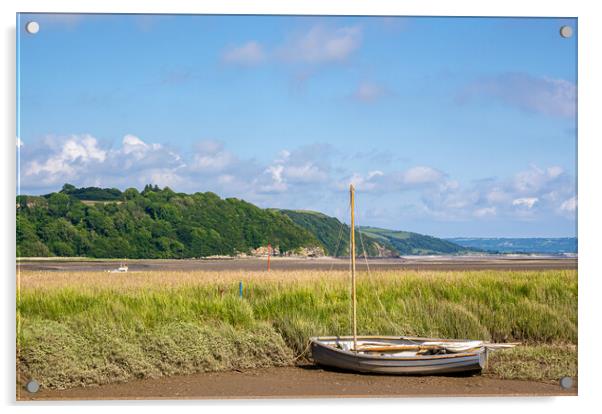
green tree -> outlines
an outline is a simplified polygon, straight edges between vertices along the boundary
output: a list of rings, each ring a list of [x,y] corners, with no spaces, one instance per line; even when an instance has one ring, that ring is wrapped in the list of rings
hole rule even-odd
[[[133,200],[139,197],[141,195],[140,194],[137,189],[133,188],[128,188],[123,193],[126,200]]]
[[[66,183],[67,184],[64,184],[62,188],[61,193],[69,194],[74,192],[76,189],[76,187],[70,184]]]
[[[69,210],[70,199],[68,195],[61,193],[53,193],[48,199],[48,209],[50,214],[56,217],[64,217]]]
[[[168,258],[201,257],[211,255],[232,255],[238,252],[246,252],[270,242],[284,250],[294,249],[302,246],[320,244],[314,236],[280,213],[261,209],[245,201],[233,198],[224,200],[210,192],[189,195],[175,192],[167,187],[161,190],[157,185],[147,185],[141,193],[131,187],[122,193],[117,189],[91,187],[77,188],[66,184],[60,192],[46,195],[42,197],[22,196],[17,197],[17,251],[19,255],[39,255],[147,258]],[[85,205],[81,200],[93,200]]]
[[[88,207],[86,216],[85,220],[89,229],[99,234],[99,235],[108,236],[112,232],[113,228],[113,224],[111,218],[105,215],[100,211],[93,207]]]

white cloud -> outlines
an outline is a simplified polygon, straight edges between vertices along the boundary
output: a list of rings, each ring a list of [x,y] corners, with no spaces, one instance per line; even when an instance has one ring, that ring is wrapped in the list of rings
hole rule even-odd
[[[231,164],[233,157],[232,155],[226,152],[221,152],[216,154],[206,155],[197,154],[194,159],[193,168],[197,170],[211,170],[218,171],[222,170],[226,167]]]
[[[236,178],[234,175],[228,174],[224,174],[219,176],[218,177],[218,182],[221,184],[229,184],[233,182]]]
[[[354,173],[346,179],[339,181],[337,187],[341,190],[347,190],[352,183],[358,191],[368,192],[376,190],[379,188],[379,178],[384,177],[385,174],[379,170],[374,170],[365,175],[365,176],[359,173]]]
[[[373,184],[369,186],[364,186],[367,180],[359,173],[353,173],[351,177],[347,180],[345,180],[339,183],[339,188],[344,190],[348,188],[349,185],[353,185],[356,189],[361,190],[368,191],[373,188]]]
[[[505,73],[492,77],[483,78],[472,83],[459,96],[459,101],[467,101],[477,98],[489,98],[528,112],[533,112],[556,117],[574,117],[576,112],[577,89],[575,84],[566,80],[547,77],[538,77],[525,73]]]
[[[275,160],[275,163],[283,163],[287,162],[290,157],[291,153],[291,152],[285,149],[279,152],[278,156]]]
[[[526,197],[522,198],[518,198],[513,200],[512,203],[513,206],[518,206],[525,207],[529,209],[533,208],[533,206],[540,200],[536,197]]]
[[[503,204],[509,202],[511,199],[511,195],[504,190],[498,187],[494,187],[486,192],[485,197],[488,203],[493,204]]]
[[[333,29],[318,25],[313,27],[308,31],[296,37],[282,48],[282,56],[286,59],[292,61],[299,61],[309,63],[317,63],[338,62],[346,60],[360,45],[362,36],[362,32],[359,26],[337,28]]]
[[[568,213],[573,213],[576,211],[577,207],[577,198],[578,197],[574,196],[562,202],[560,206],[560,210],[563,212]]]
[[[185,179],[172,169],[168,168],[161,169],[151,169],[147,171],[143,174],[138,177],[138,181],[141,186],[151,183],[160,187],[168,186],[172,188],[177,186],[182,183]]]
[[[266,170],[271,176],[275,183],[282,183],[283,181],[283,176],[284,166],[282,165],[276,165],[272,166],[269,166]]]
[[[428,166],[416,166],[403,171],[398,171],[386,173],[380,170],[375,170],[365,174],[355,172],[351,175],[337,182],[336,187],[340,190],[346,189],[350,183],[354,184],[359,190],[373,192],[388,193],[401,191],[418,190],[429,188],[438,188],[442,190],[459,186],[456,181],[445,179],[445,174],[440,171]]]
[[[76,137],[66,142],[63,148],[63,154],[67,160],[77,160],[79,159],[84,162],[91,161],[104,161],[106,157],[106,152],[98,147],[98,143],[96,139],[90,135],[85,135],[78,140]]]
[[[480,208],[474,211],[474,216],[481,218],[491,216],[495,216],[496,214],[496,208],[494,207],[483,207],[485,208]]]
[[[142,179],[174,184],[176,171],[185,166],[179,155],[160,144],[146,142],[134,135],[129,134],[123,137],[120,146],[114,149],[108,149],[102,148],[98,140],[88,134],[65,137],[47,137],[44,142],[43,156],[40,148],[33,148],[27,154],[23,154],[24,166],[24,187],[33,186],[40,188],[64,183],[69,181],[81,185],[95,185],[100,182],[117,184],[123,182],[128,185],[132,182],[137,182]],[[168,171],[174,172],[171,176]]]
[[[371,193],[384,199],[407,199],[415,217],[432,217],[438,220],[510,219],[529,220],[556,215],[571,219],[578,208],[574,178],[557,165],[541,167],[534,165],[505,179],[492,178],[464,184],[452,179],[444,172],[429,166],[421,165],[398,171],[375,169],[364,172],[347,170],[349,155],[339,154],[328,146],[313,145],[292,149],[282,149],[270,163],[261,163],[252,159],[242,159],[224,148],[224,144],[215,140],[200,141],[193,152],[181,155],[163,144],[150,142],[128,133],[114,149],[103,148],[97,139],[89,135],[76,135],[63,138],[49,138],[44,142],[45,148],[30,144],[22,149],[23,170],[22,189],[34,188],[38,191],[55,190],[67,181],[82,187],[92,185],[125,188],[133,185],[140,187],[148,183],[171,187],[179,191],[213,191],[223,196],[243,198],[260,205],[302,208],[299,200],[328,208],[328,197],[340,198],[338,191],[346,191],[352,182],[360,192]],[[376,161],[365,165],[381,166]]]
[[[24,144],[22,140],[18,137],[16,139],[16,146],[17,148],[21,148]]]
[[[254,41],[250,41],[240,46],[231,47],[224,52],[221,59],[226,63],[247,66],[257,65],[265,60],[265,55],[262,45]]]
[[[264,46],[255,40],[251,40],[239,45],[233,45],[225,49],[220,57],[223,63],[244,66],[253,66],[263,63],[271,57],[289,62],[295,62],[313,64],[340,62],[347,60],[350,55],[360,47],[363,32],[359,26],[353,26],[334,28],[321,25],[316,25],[303,32],[297,33],[272,51],[266,51]],[[377,99],[384,90],[376,90],[376,85],[367,84],[359,88],[358,99]],[[308,72],[304,71],[303,78],[309,76]]]
[[[315,25],[304,31],[298,32],[272,50],[268,50],[260,43],[254,40],[249,40],[242,44],[229,46],[221,53],[221,61],[227,64],[243,66],[256,66],[270,59],[309,64],[316,64],[342,62],[346,60],[359,48],[362,38],[362,30],[360,26],[332,27],[321,25]],[[384,90],[376,85],[367,83],[360,85],[357,94],[358,99],[368,101],[378,99]],[[306,70],[297,74],[297,82],[303,82],[311,74]]]
[[[441,219],[455,219],[468,216],[473,209],[483,208],[479,202],[481,196],[479,192],[474,189],[469,188],[465,188],[453,180],[446,180],[442,177],[439,182],[426,182],[420,186],[412,186],[412,188],[421,190],[421,199],[428,214]],[[476,213],[477,215],[486,213],[489,210],[485,210]]]
[[[310,145],[291,151],[285,149],[280,151],[271,164],[264,169],[262,176],[257,179],[255,183],[258,186],[259,192],[268,193],[291,191],[296,191],[295,187],[311,184],[315,186],[318,186],[331,180],[329,167],[327,159],[329,152],[326,146],[320,145]]]
[[[425,213],[438,219],[453,220],[468,220],[472,217],[486,218],[495,216],[503,219],[531,221],[543,217],[550,217],[560,215],[566,216],[572,205],[571,199],[575,194],[575,180],[561,168],[557,166],[542,168],[532,164],[528,169],[518,172],[512,176],[504,179],[498,179],[492,178],[476,181],[469,185],[449,185],[453,180],[442,178],[436,185],[420,187],[422,201]],[[563,210],[562,203],[566,203]]]
[[[383,87],[377,84],[369,82],[361,82],[358,86],[352,97],[356,100],[367,103],[371,103],[376,101],[386,96],[388,91]]]
[[[233,154],[226,150],[221,142],[214,140],[203,140],[196,145],[197,150],[193,157],[193,159],[190,167],[192,171],[203,172],[219,172],[223,171],[237,162],[237,158]]]
[[[283,176],[284,166],[280,164],[276,165],[271,165],[265,169],[264,173],[271,177],[271,181],[260,183],[257,182],[260,180],[255,180],[254,183],[257,187],[258,191],[262,193],[280,193],[285,192],[288,188],[288,186],[284,180]]]
[[[151,151],[159,150],[163,147],[159,144],[148,144],[146,143],[136,136],[128,134],[124,136],[122,140],[122,144],[121,153],[126,155],[131,156],[138,160],[142,159],[144,157]]]
[[[122,140],[121,147],[114,149],[109,152],[109,158],[107,163],[114,168],[133,171],[140,171],[148,169],[163,168],[182,168],[184,164],[180,156],[159,143],[149,143],[136,136],[131,134],[126,134]]]
[[[413,167],[404,172],[401,176],[403,183],[411,185],[416,185],[434,183],[440,182],[444,178],[444,174],[440,171],[430,167],[426,166],[416,166],[418,167]]]
[[[555,178],[561,175],[564,171],[561,167],[557,166],[553,166],[548,168],[547,169],[547,175],[551,178]]]
[[[223,151],[224,147],[223,143],[217,140],[209,139],[205,139],[207,140],[202,140],[196,143],[195,147],[196,147],[197,152],[201,153],[205,153],[214,154]]]
[[[323,181],[328,178],[328,174],[319,167],[311,162],[307,162],[301,165],[292,165],[286,168],[285,173],[287,178],[291,181],[302,183],[306,183],[319,182]]]
[[[514,189],[522,193],[527,193],[542,190],[540,189],[549,183],[562,176],[564,170],[558,166],[553,166],[544,170],[534,165],[531,165],[530,169],[517,173],[514,178]]]
[[[368,179],[373,179],[371,178],[376,177],[383,176],[384,174],[382,171],[378,170],[373,170],[375,171],[370,171],[368,174]]]
[[[107,152],[99,147],[97,140],[92,136],[88,134],[82,135],[73,135],[61,142],[53,142],[52,154],[44,160],[33,160],[25,164],[25,176],[38,176],[41,181],[45,183],[52,183],[60,180],[64,178],[70,178],[74,176],[77,170],[94,163],[100,163],[104,162],[107,156]]]

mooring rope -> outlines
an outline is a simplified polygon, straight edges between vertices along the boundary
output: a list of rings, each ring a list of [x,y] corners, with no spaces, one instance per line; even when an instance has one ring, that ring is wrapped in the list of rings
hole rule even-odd
[[[339,256],[337,256],[341,241],[343,232],[344,224],[343,222],[339,221],[340,224],[338,238],[333,258],[335,259]],[[329,271],[330,272],[332,271],[335,263],[334,260],[331,264]],[[348,204],[347,209],[348,212],[350,207],[350,206]]]
[[[394,329],[401,330],[401,326],[391,320],[385,307],[380,298],[376,284],[372,277],[370,267],[368,261],[367,254],[363,240],[362,234],[361,230],[358,230],[360,241],[367,270],[368,278],[374,289],[375,296],[380,306],[384,316],[386,320]],[[360,227],[359,223],[357,227]]]
[[[293,358],[292,362],[296,362],[299,359],[306,354],[311,345],[311,341],[309,339],[306,346],[302,352],[294,358]]]
[[[336,259],[338,256],[339,248],[341,247],[341,243],[343,234],[343,230],[345,226],[343,222],[339,220],[339,232],[333,259]],[[352,326],[352,309],[351,300],[347,303],[349,303],[349,326]],[[332,272],[336,262],[337,261],[333,260],[330,265],[329,272]],[[346,214],[350,211],[350,204],[347,204]],[[349,278],[351,278],[351,265],[349,262]],[[351,289],[350,291],[350,298],[351,296]]]

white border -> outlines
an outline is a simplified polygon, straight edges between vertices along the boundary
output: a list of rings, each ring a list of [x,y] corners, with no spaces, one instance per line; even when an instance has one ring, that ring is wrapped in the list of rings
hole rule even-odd
[[[284,2],[276,0],[231,0],[227,2],[213,1],[197,1],[193,3],[185,0],[162,1],[154,0],[145,1],[143,6],[137,1],[113,0],[80,2],[67,0],[54,0],[51,5],[46,0],[21,0],[16,11],[27,12],[40,12],[44,11],[59,12],[143,13],[194,13],[217,14],[287,14],[380,15],[431,15],[454,16],[557,16],[568,17],[577,16],[579,11],[587,11],[587,6],[555,0],[548,1],[544,4],[514,0],[508,0],[501,4],[494,5],[487,2],[468,0],[445,1],[425,0],[420,2],[381,0],[364,1],[360,0],[330,0],[326,1],[298,0],[291,0]]]
[[[469,0],[440,1],[428,0],[417,2],[385,0],[325,0],[319,1],[303,0],[236,0],[230,1],[148,0],[144,1],[120,0],[69,1],[63,0],[5,0],[0,2],[2,27],[2,78],[4,96],[0,103],[4,132],[2,145],[3,185],[3,201],[0,205],[3,223],[0,250],[3,265],[2,350],[1,390],[4,402],[11,410],[20,409],[28,411],[40,408],[49,413],[78,412],[83,408],[76,404],[59,405],[15,404],[14,357],[15,285],[14,248],[15,220],[14,197],[15,191],[15,12],[73,12],[269,14],[406,15],[480,16],[558,16],[579,18],[579,164],[578,168],[579,188],[579,397],[525,399],[521,398],[468,399],[328,400],[241,401],[158,403],[154,402],[86,404],[86,411],[129,410],[135,406],[149,412],[163,412],[169,405],[178,405],[178,410],[192,411],[226,409],[248,412],[306,411],[324,407],[330,410],[364,410],[375,404],[381,409],[443,411],[447,413],[486,409],[488,413],[542,410],[549,412],[576,412],[599,405],[601,392],[597,388],[602,371],[598,349],[602,343],[600,331],[601,278],[596,261],[602,230],[600,225],[602,161],[600,119],[600,93],[602,18],[595,10],[593,1],[562,1],[528,2],[524,0],[511,0],[492,2]]]

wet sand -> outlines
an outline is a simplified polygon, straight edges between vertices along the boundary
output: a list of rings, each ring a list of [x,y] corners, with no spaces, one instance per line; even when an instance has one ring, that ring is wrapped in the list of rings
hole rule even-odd
[[[21,388],[18,400],[117,400],[164,399],[228,399],[287,398],[398,397],[500,396],[544,396],[577,395],[577,387],[566,390],[555,384],[543,383],[531,381],[505,380],[480,376],[403,376],[367,375],[327,370],[311,365],[299,367],[289,367],[260,369],[237,372],[204,373],[155,379],[137,380],[122,384],[111,384],[102,386],[64,390],[41,390],[35,394],[31,394]]]
[[[577,269],[577,259],[560,257],[506,256],[428,256],[422,257],[412,256],[403,258],[369,259],[368,264],[372,270],[391,270],[400,269],[423,270],[483,270],[487,269],[504,270],[535,270],[558,269]],[[267,258],[238,258],[230,259],[134,260],[126,261],[130,271],[200,271],[204,270],[211,271],[229,270],[256,271],[266,270]],[[119,266],[119,261],[114,261],[42,259],[38,260],[21,260],[16,263],[21,270],[75,272],[98,271],[105,271],[114,269]],[[271,258],[271,270],[344,270],[349,268],[348,259],[342,258]],[[366,266],[365,260],[358,258],[357,262],[358,270]]]

